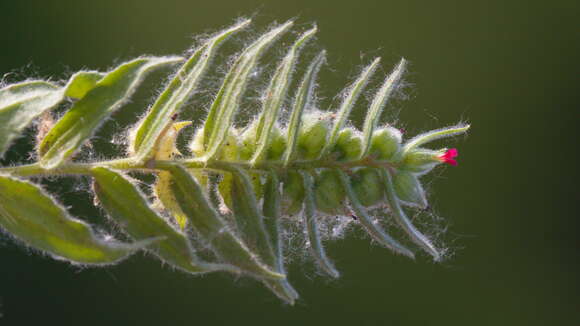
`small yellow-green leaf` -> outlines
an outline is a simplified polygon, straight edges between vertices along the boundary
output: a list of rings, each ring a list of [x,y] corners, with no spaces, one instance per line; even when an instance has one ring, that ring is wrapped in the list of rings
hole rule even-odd
[[[72,98],[76,99],[80,99],[84,97],[90,90],[94,88],[97,84],[106,74],[94,71],[81,71],[74,74],[71,78],[68,83],[65,87],[66,88],[65,95]]]
[[[157,140],[161,135],[166,127],[171,121],[171,117],[175,114],[179,112],[181,108],[193,94],[197,87],[221,43],[234,33],[239,31],[249,24],[251,20],[245,20],[221,32],[210,38],[194,52],[187,62],[183,65],[158,98],[137,128],[132,143],[132,150],[136,155],[136,159],[140,161],[150,158],[154,155],[154,147]]]
[[[185,229],[187,219],[177,203],[170,188],[171,178],[171,174],[166,171],[160,171],[157,176],[157,179],[153,187],[154,192],[156,196],[173,217],[181,230]],[[169,160],[179,153],[175,144],[179,132],[184,128],[192,124],[190,121],[183,121],[174,123],[167,127],[157,141],[155,147],[155,159],[160,160]]]
[[[182,58],[174,57],[144,57],[123,64],[107,74],[81,99],[59,120],[43,139],[39,146],[40,164],[47,169],[56,167],[75,153],[96,131],[109,116],[129,99],[147,73],[154,69],[178,62]]]
[[[243,271],[262,279],[284,279],[285,275],[275,272],[265,265],[258,259],[256,254],[239,238],[233,233],[206,196],[199,184],[187,170],[181,166],[171,165],[166,168],[172,175],[171,189],[181,209],[187,216],[189,223],[196,232],[212,249],[218,258],[229,264],[239,267]]]
[[[61,89],[57,86],[51,83],[43,81],[28,81],[8,86],[0,90],[0,157],[2,157],[13,141],[20,136],[24,128],[30,124],[32,120],[40,115],[44,112],[60,103],[63,98]]]
[[[152,243],[151,239],[144,240],[133,244],[122,243],[109,239],[97,237],[89,225],[79,220],[70,217],[64,209],[52,198],[37,186],[25,181],[7,176],[0,176],[0,226],[27,245],[45,252],[58,259],[68,260],[75,263],[88,264],[109,264],[117,262],[139,249]]]
[[[92,175],[95,179],[94,189],[99,201],[115,222],[130,236],[136,240],[142,240],[154,237],[162,237],[164,238],[148,248],[162,260],[189,273],[201,273],[223,269],[234,269],[225,265],[210,264],[202,261],[197,257],[187,236],[167,222],[164,218],[160,216],[151,208],[142,194],[135,185],[120,173],[102,167],[92,168]]]

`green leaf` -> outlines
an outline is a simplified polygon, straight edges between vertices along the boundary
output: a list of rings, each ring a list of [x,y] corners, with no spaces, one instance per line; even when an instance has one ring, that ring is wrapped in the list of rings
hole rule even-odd
[[[358,98],[362,93],[362,92],[380,63],[380,58],[378,57],[368,66],[364,69],[357,80],[352,84],[351,84],[346,92],[346,96],[338,110],[336,119],[328,141],[320,156],[325,156],[334,146],[338,138],[340,130],[344,127],[352,110]]]
[[[97,237],[89,225],[79,220],[70,217],[64,209],[52,198],[37,186],[25,181],[7,176],[0,176],[0,226],[26,244],[36,249],[46,252],[55,258],[68,260],[74,263],[87,264],[110,264],[115,263],[125,258],[137,250],[152,243],[152,238],[132,244],[122,243],[113,240]]]
[[[296,151],[298,135],[301,127],[302,117],[305,108],[310,107],[313,100],[314,90],[316,83],[316,79],[321,66],[326,60],[326,51],[322,50],[309,66],[297,91],[295,97],[290,120],[287,131],[287,145],[283,157],[284,166],[286,167],[294,157]]]
[[[186,234],[178,230],[155,212],[149,205],[143,195],[133,183],[119,173],[103,167],[92,168],[92,175],[95,180],[94,189],[99,201],[114,221],[130,236],[136,240],[142,240],[154,237],[164,238],[148,248],[163,261],[189,273],[201,273],[219,270],[224,270],[236,271],[232,266],[212,264],[201,261],[197,256]]]
[[[65,87],[65,95],[72,98],[76,99],[80,99],[84,97],[88,92],[94,88],[97,84],[106,74],[94,71],[81,71],[74,74],[70,79],[68,83]]]
[[[453,136],[467,132],[471,125],[457,124],[459,125],[442,128],[430,131],[416,136],[406,142],[403,148],[401,155],[404,155],[410,151],[426,143],[439,139]]]
[[[344,188],[353,210],[358,217],[358,219],[369,235],[377,242],[395,252],[409,257],[414,258],[413,252],[408,249],[389,235],[378,225],[374,221],[360,202],[350,184],[348,176],[342,171],[339,174]]]
[[[362,135],[363,141],[362,146],[363,150],[360,156],[361,159],[367,156],[370,150],[372,142],[372,137],[379,120],[380,120],[382,111],[392,93],[397,87],[400,80],[405,70],[406,65],[406,61],[403,57],[400,62],[386,79],[374,98],[372,102],[365,118]]]
[[[407,205],[414,206],[424,209],[428,207],[428,203],[422,186],[417,176],[412,173],[405,171],[399,171],[394,173],[392,182],[394,186],[395,192],[397,196],[403,203]]]
[[[386,169],[381,169],[381,175],[386,185],[386,194],[387,200],[395,219],[401,227],[411,238],[411,240],[421,247],[428,253],[432,255],[435,261],[439,261],[442,257],[436,247],[432,244],[430,240],[418,230],[415,227],[411,222],[406,215],[399,202],[393,182],[393,178]]]
[[[137,59],[121,65],[109,73],[103,78],[59,120],[43,139],[39,146],[40,162],[41,166],[46,169],[55,168],[75,153],[96,131],[103,122],[117,109],[127,101],[147,73],[154,69],[178,62],[182,58],[174,57],[146,57]]]
[[[149,110],[147,114],[136,129],[132,143],[132,151],[136,156],[136,160],[141,161],[151,158],[154,154],[155,144],[164,130],[172,122],[172,116],[180,111],[183,106],[194,93],[198,85],[205,73],[221,43],[234,33],[239,31],[249,24],[252,20],[245,20],[217,34],[209,39],[195,51],[189,59],[179,70],[174,78],[172,79],[153,105]]]
[[[186,169],[180,166],[173,165],[166,168],[171,172],[173,176],[171,187],[175,197],[182,210],[187,216],[192,227],[211,247],[215,254],[222,260],[227,263],[238,267],[242,270],[261,279],[284,279],[285,275],[273,271],[257,259],[255,253],[251,251],[243,241],[234,235],[223,219],[211,204],[200,185]]]
[[[292,26],[294,22],[290,21],[273,29],[261,37],[245,49],[235,62],[226,76],[224,81],[211,107],[204,125],[204,141],[206,150],[205,159],[210,161],[217,154],[233,122],[234,115],[238,108],[250,76],[263,52],[280,36]]]
[[[296,41],[280,64],[277,68],[272,78],[268,87],[264,93],[266,97],[263,106],[258,125],[256,138],[257,140],[257,148],[251,160],[253,165],[263,159],[266,153],[271,137],[271,131],[278,118],[281,107],[286,97],[287,91],[292,79],[292,75],[301,50],[305,43],[313,37],[318,28],[314,27],[306,32]]]
[[[305,192],[304,209],[303,220],[308,238],[310,251],[318,264],[326,273],[335,278],[339,278],[340,274],[326,255],[318,230],[318,226],[316,212],[316,202],[313,190],[314,188],[314,184],[313,177],[307,172],[302,172]]]
[[[0,158],[2,157],[15,139],[20,136],[24,128],[30,124],[32,120],[40,115],[45,111],[52,108],[62,101],[63,97],[60,88],[54,84],[43,81],[28,81],[8,86],[0,90]]]
[[[281,271],[277,255],[275,254],[273,245],[264,223],[264,217],[259,208],[249,176],[244,172],[238,169],[234,169],[231,171],[233,178],[233,186],[231,190],[232,212],[237,224],[237,228],[243,240],[251,250],[258,254],[262,261],[278,273],[284,274],[283,268]],[[292,304],[296,298],[296,292],[285,279],[283,280],[264,280],[265,285],[273,291],[278,296],[287,302]],[[276,200],[271,193],[267,195],[269,200]]]

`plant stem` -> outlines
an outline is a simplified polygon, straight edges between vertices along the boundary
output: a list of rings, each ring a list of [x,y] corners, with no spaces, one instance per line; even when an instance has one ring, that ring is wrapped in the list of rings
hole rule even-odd
[[[359,167],[386,167],[391,168],[395,166],[392,162],[376,160],[370,157],[359,160],[347,161],[342,162],[325,159],[307,160],[298,160],[284,166],[283,161],[263,161],[253,165],[249,162],[241,161],[212,160],[208,161],[197,159],[155,160],[151,160],[144,163],[129,158],[87,163],[69,162],[52,169],[46,169],[37,163],[6,167],[0,167],[0,174],[9,174],[22,177],[68,175],[89,175],[92,168],[97,167],[107,167],[119,170],[129,171],[134,170],[154,171],[157,170],[166,170],[177,165],[192,169],[199,169],[214,170],[218,172],[226,172],[237,168],[258,173],[270,171],[285,172],[289,170],[307,170],[321,168],[332,168],[344,170],[348,170]]]

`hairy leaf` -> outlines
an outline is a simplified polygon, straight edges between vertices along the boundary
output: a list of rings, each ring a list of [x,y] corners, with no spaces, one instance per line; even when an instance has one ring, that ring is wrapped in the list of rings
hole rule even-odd
[[[427,253],[431,254],[437,262],[442,256],[437,249],[426,236],[419,231],[415,227],[408,218],[402,208],[396,195],[396,191],[390,173],[384,169],[381,169],[381,173],[386,185],[386,197],[393,215],[398,223],[414,242],[423,248]]]
[[[347,175],[340,171],[340,177],[350,203],[353,210],[357,216],[360,222],[370,236],[376,241],[395,252],[409,257],[414,259],[414,254],[408,249],[390,236],[378,225],[374,222],[372,218],[356,196],[356,194],[350,185]]]
[[[230,266],[221,264],[213,264],[201,261],[197,256],[186,234],[178,230],[155,212],[149,205],[143,195],[133,183],[119,173],[103,167],[97,167],[92,170],[92,174],[95,179],[94,189],[99,201],[115,222],[130,236],[137,241],[155,237],[163,238],[149,247],[160,259],[178,268],[190,273],[201,273],[219,270],[226,270],[235,271],[236,269]]]
[[[58,259],[63,259],[74,263],[87,264],[111,264],[123,259],[144,246],[151,244],[152,238],[132,244],[123,243],[110,239],[98,237],[88,224],[70,217],[64,209],[52,198],[37,186],[25,181],[7,176],[0,176],[0,226],[26,244],[34,248],[45,252]]]
[[[227,75],[212,105],[204,126],[204,140],[206,151],[206,160],[212,159],[217,153],[223,142],[226,137],[227,133],[233,122],[233,118],[246,87],[250,75],[264,51],[279,37],[291,27],[294,22],[290,21],[273,29],[261,37],[245,49],[233,65]]]
[[[396,88],[405,70],[406,64],[406,60],[403,58],[391,73],[385,80],[383,84],[375,96],[366,115],[363,127],[362,136],[362,151],[360,155],[360,158],[366,157],[370,150],[372,142],[371,140],[382,113],[383,109],[392,93]]]
[[[147,114],[136,129],[132,145],[136,160],[140,161],[151,158],[154,154],[155,144],[165,129],[171,122],[172,116],[179,112],[182,107],[193,94],[206,71],[217,50],[223,41],[233,34],[247,26],[252,20],[244,20],[239,23],[231,27],[220,32],[209,39],[195,51],[185,64],[180,68],[176,75],[170,82],[149,110]]]
[[[51,83],[43,81],[26,81],[0,89],[0,159],[4,154],[14,140],[21,135],[23,129],[29,125],[33,119],[60,103],[63,98],[61,89],[57,86]]]
[[[274,74],[266,91],[265,92],[266,96],[256,132],[257,148],[251,160],[252,165],[262,159],[271,140],[271,131],[278,118],[281,107],[286,96],[289,85],[292,79],[292,74],[298,58],[300,51],[306,42],[312,38],[318,29],[316,27],[306,32],[296,41],[278,67]]]
[[[310,251],[318,264],[324,271],[334,278],[338,278],[340,274],[326,255],[318,230],[316,208],[316,202],[313,190],[314,186],[313,177],[307,172],[302,173],[304,185],[305,193],[304,208],[304,212],[303,216],[305,229],[308,236]]]
[[[286,150],[283,157],[284,166],[287,166],[293,158],[296,150],[298,136],[301,126],[303,111],[310,106],[313,100],[314,90],[316,83],[316,79],[321,66],[326,60],[326,51],[322,50],[316,57],[309,66],[297,91],[295,97],[290,120],[287,130],[287,143]]]
[[[357,80],[349,87],[345,97],[338,110],[336,119],[328,141],[322,153],[323,156],[331,149],[333,148],[338,138],[340,130],[344,127],[346,123],[354,105],[380,63],[380,58],[376,58],[371,64],[364,69]]]
[[[285,275],[273,271],[262,263],[243,241],[234,235],[223,219],[210,203],[199,184],[183,167],[177,166],[173,166],[168,168],[173,177],[171,187],[175,197],[182,210],[186,215],[193,228],[211,247],[217,256],[225,262],[238,267],[244,271],[259,278],[274,279],[284,279]]]
[[[178,62],[182,58],[174,57],[144,57],[122,64],[104,77],[58,121],[54,127],[47,134],[39,145],[40,163],[46,169],[55,168],[72,155],[92,136],[103,122],[130,97],[147,73],[154,69]]]

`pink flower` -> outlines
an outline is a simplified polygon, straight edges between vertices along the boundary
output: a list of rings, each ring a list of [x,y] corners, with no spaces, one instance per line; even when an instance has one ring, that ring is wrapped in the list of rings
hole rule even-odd
[[[456,148],[450,148],[452,149],[448,149],[445,153],[440,156],[439,155],[439,160],[444,163],[455,166],[458,164],[456,160],[454,158],[458,156],[458,152]]]

